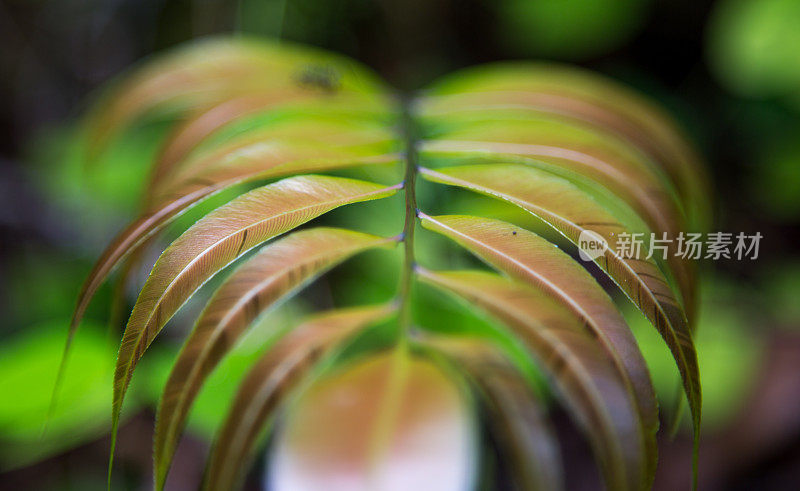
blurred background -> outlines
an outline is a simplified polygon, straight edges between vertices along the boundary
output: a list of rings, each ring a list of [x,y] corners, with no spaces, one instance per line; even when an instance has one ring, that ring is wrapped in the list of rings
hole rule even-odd
[[[0,0],[0,443],[0,489],[104,489],[110,398],[110,367],[118,338],[108,330],[110,286],[100,293],[77,340],[60,408],[44,437],[39,436],[68,322],[80,284],[100,251],[135,212],[144,167],[157,144],[153,129],[134,132],[109,158],[115,163],[84,174],[75,131],[97,88],[143,58],[187,40],[216,33],[241,32],[296,41],[343,53],[367,64],[398,89],[412,92],[442,75],[469,65],[507,59],[540,59],[574,63],[605,74],[656,99],[677,118],[706,159],[716,192],[716,231],[763,233],[758,260],[723,260],[705,265],[698,345],[705,400],[700,479],[702,489],[791,489],[800,478],[800,94],[800,0],[319,0]],[[173,356],[167,351],[150,356],[135,380],[118,451],[120,482],[132,489],[149,488],[152,412]],[[226,403],[215,398],[201,396],[175,463],[173,487],[192,489],[201,470],[207,441]],[[688,427],[663,444],[655,489],[683,488],[690,472]],[[243,372],[257,350],[238,349],[211,381],[219,392],[233,392],[232,374]],[[669,391],[675,374],[653,352],[658,341],[640,336],[657,388]],[[580,454],[584,448],[566,443],[564,451]]]

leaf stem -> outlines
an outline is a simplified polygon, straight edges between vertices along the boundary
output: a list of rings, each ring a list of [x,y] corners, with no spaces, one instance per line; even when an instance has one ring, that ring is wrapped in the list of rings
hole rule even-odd
[[[404,260],[399,290],[399,312],[400,342],[406,344],[411,327],[411,292],[415,265],[414,238],[417,218],[416,185],[417,168],[416,133],[409,100],[403,100],[401,125],[405,142],[405,175],[404,180],[405,220],[402,235],[402,240],[404,247]]]

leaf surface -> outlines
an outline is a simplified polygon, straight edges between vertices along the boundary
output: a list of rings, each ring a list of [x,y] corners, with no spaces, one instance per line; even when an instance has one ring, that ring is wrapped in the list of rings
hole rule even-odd
[[[692,414],[695,430],[699,429],[701,397],[696,351],[684,312],[672,292],[664,275],[652,261],[645,259],[641,253],[629,257],[618,253],[619,234],[631,232],[587,195],[566,180],[525,166],[496,164],[454,167],[437,171],[421,168],[421,173],[426,179],[464,188],[510,202],[537,216],[577,245],[582,232],[591,231],[603,238],[607,245],[603,253],[593,259],[651,321],[669,346],[680,371]]]
[[[383,164],[395,160],[391,155],[367,157],[361,159],[343,158],[294,159],[282,160],[275,147],[263,146],[251,150],[246,156],[237,160],[236,165],[213,168],[209,172],[188,179],[180,183],[159,203],[120,232],[101,255],[82,286],[70,324],[58,378],[60,380],[73,338],[93,296],[117,265],[135,251],[140,250],[148,240],[187,210],[222,190],[244,182],[307,172],[316,172],[362,165]],[[54,393],[59,391],[57,382]]]
[[[376,77],[363,67],[342,57],[286,43],[269,43],[240,37],[236,38],[212,38],[182,47],[128,75],[99,103],[89,122],[90,157],[95,158],[118,133],[143,116],[154,113],[183,115],[200,113],[229,99],[256,94],[284,101],[307,97],[325,99],[332,94],[347,93],[371,102],[379,107],[385,107],[384,87]],[[313,77],[322,66],[328,78]]]
[[[654,471],[657,460],[657,450],[655,436],[658,426],[658,410],[654,391],[644,359],[629,328],[613,302],[587,271],[557,247],[533,233],[505,222],[485,218],[466,216],[429,216],[421,213],[422,225],[452,239],[497,269],[529,285],[562,304],[590,327],[615,364],[626,385],[636,398],[638,406],[637,416],[642,425],[648,454],[647,459],[649,467]]]
[[[159,407],[154,440],[154,461],[157,489],[163,488],[175,448],[182,432],[190,407],[206,378],[235,343],[250,323],[263,312],[289,296],[327,270],[351,256],[367,249],[394,244],[395,240],[341,229],[314,228],[297,232],[266,246],[234,273],[216,292],[200,316],[192,333],[184,345],[165,386]]]
[[[555,141],[546,140],[542,143],[535,139],[530,143],[530,131],[521,133],[522,143],[506,142],[512,129],[502,127],[498,137],[502,141],[491,141],[491,132],[498,130],[496,123],[484,128],[469,128],[480,135],[481,141],[459,140],[432,140],[421,145],[423,154],[450,154],[458,156],[480,155],[503,162],[515,158],[522,163],[560,174],[571,180],[590,180],[598,183],[626,202],[638,215],[659,239],[664,235],[674,239],[667,243],[668,252],[665,259],[674,275],[687,311],[693,315],[695,298],[694,271],[689,261],[676,254],[677,246],[674,240],[680,231],[686,228],[684,216],[662,181],[635,158],[606,149],[597,150],[585,143],[577,144],[563,140],[564,136],[556,137]],[[509,128],[519,127],[514,123]],[[603,196],[596,194],[597,199]],[[554,125],[544,125],[549,128]]]
[[[640,425],[636,424],[636,402],[625,387],[625,382],[601,348],[597,345],[595,335],[575,316],[561,305],[520,283],[489,273],[472,271],[434,272],[419,268],[418,272],[423,280],[485,310],[512,330],[550,376],[579,425],[588,436],[608,489],[639,489],[644,487],[647,480],[647,468],[644,439]]]
[[[395,193],[398,186],[386,187],[371,183],[349,179],[312,175],[289,178],[251,191],[212,212],[189,229],[164,251],[154,266],[137,300],[123,335],[114,376],[114,394],[112,427],[115,431],[124,395],[135,367],[144,352],[163,326],[185,301],[206,281],[218,271],[250,249],[275,236],[290,230],[326,212],[343,205],[387,197]],[[112,450],[114,436],[112,430]]]
[[[693,219],[693,226],[702,229],[708,225],[711,207],[709,199],[709,185],[696,151],[689,145],[680,129],[664,111],[650,100],[608,79],[577,68],[549,63],[517,63],[467,69],[440,80],[429,92],[430,99],[421,105],[421,114],[464,111],[489,111],[521,109],[544,111],[587,122],[612,130],[633,142],[658,161],[672,179]]]
[[[334,100],[314,100],[306,105],[287,107],[283,105],[275,105],[273,99],[258,95],[243,97],[224,102],[196,116],[190,118],[173,131],[164,144],[162,150],[151,171],[149,180],[152,185],[160,185],[174,170],[195,167],[194,162],[213,161],[220,153],[225,154],[226,147],[235,148],[242,143],[246,145],[258,140],[297,143],[305,148],[325,143],[341,148],[356,145],[374,144],[397,138],[386,126],[383,120],[355,117],[352,107],[354,101],[338,97]]]

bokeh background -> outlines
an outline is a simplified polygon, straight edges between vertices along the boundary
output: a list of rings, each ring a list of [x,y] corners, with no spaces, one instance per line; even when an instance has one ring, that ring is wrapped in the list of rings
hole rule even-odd
[[[302,42],[343,53],[367,64],[400,90],[412,92],[442,75],[468,65],[507,59],[540,59],[574,63],[603,73],[651,96],[672,111],[706,159],[715,189],[716,231],[763,233],[758,260],[725,260],[704,264],[703,303],[698,338],[705,401],[700,473],[701,489],[794,489],[800,476],[800,76],[800,0],[319,0],[0,0],[0,489],[104,489],[110,400],[110,371],[118,332],[108,330],[110,287],[94,303],[79,337],[59,410],[44,437],[40,432],[69,318],[80,284],[100,250],[135,212],[144,166],[155,148],[157,129],[144,128],[127,138],[110,158],[114,163],[85,174],[76,138],[82,114],[102,85],[147,56],[188,40],[216,33],[241,32]],[[119,485],[132,489],[148,488],[153,410],[173,354],[167,349],[151,354],[135,381],[118,452]],[[201,396],[176,461],[171,486],[192,489],[201,470],[207,441],[225,404],[217,398]],[[689,479],[689,434],[684,427],[674,440],[663,442],[656,489],[684,488]],[[657,340],[639,335],[658,389],[668,392],[674,384],[672,369],[657,352]],[[218,393],[233,390],[232,374],[242,372],[257,351],[239,348],[212,381]],[[578,462],[587,460],[583,446],[566,442],[564,450]],[[570,472],[593,472],[589,463]]]

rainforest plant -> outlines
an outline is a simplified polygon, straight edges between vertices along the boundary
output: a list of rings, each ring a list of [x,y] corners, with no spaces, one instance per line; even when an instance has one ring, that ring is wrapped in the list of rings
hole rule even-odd
[[[657,460],[658,407],[648,370],[634,338],[611,297],[617,292],[629,298],[661,334],[679,368],[697,438],[702,403],[691,327],[695,312],[695,266],[671,247],[666,257],[648,256],[647,245],[629,255],[618,252],[624,234],[675,238],[683,231],[701,229],[707,221],[707,192],[696,155],[666,115],[646,100],[603,78],[572,68],[525,63],[481,67],[453,75],[412,96],[399,97],[363,67],[338,56],[303,47],[237,38],[199,41],[143,64],[108,90],[90,115],[88,171],[124,130],[149,117],[174,121],[152,166],[142,203],[142,212],[107,248],[84,284],[70,328],[71,340],[93,295],[116,267],[123,284],[180,215],[203,211],[158,257],[137,298],[122,336],[113,383],[112,456],[125,395],[138,362],[169,320],[202,285],[236,261],[236,268],[216,286],[175,361],[158,408],[154,441],[154,485],[162,489],[194,399],[212,371],[256,320],[326,274],[332,300],[315,302],[329,308],[280,333],[242,382],[210,452],[203,483],[207,489],[228,489],[239,483],[265,428],[282,413],[302,414],[315,399],[304,393],[373,362],[373,372],[360,378],[362,391],[387,390],[372,402],[383,405],[373,430],[380,433],[427,396],[437,398],[456,386],[468,387],[485,414],[513,486],[523,489],[559,489],[562,476],[558,446],[544,418],[549,402],[538,383],[540,374],[586,436],[608,489],[646,489],[652,482]],[[386,434],[349,434],[341,438],[368,442],[359,456],[369,462],[389,445]],[[607,245],[589,260],[579,259],[577,244],[587,232]],[[405,384],[417,392],[398,395]],[[365,408],[350,416],[369,418]]]

